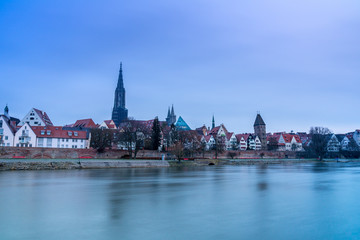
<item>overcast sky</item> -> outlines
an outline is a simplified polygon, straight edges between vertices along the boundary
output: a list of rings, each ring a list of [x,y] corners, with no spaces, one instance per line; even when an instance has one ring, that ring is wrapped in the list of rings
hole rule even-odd
[[[172,1],[167,0],[131,1],[105,0],[100,1],[36,0],[16,0],[12,1],[0,1],[0,104],[4,107],[8,103],[11,115],[21,118],[33,107],[46,111],[55,125],[67,124],[83,118],[93,118],[97,123],[110,118],[120,61],[123,62],[124,81],[129,115],[140,120],[150,119],[158,115],[161,120],[166,117],[168,105],[174,104],[177,116],[182,116],[192,128],[210,124],[213,113],[217,124],[224,123],[228,130],[237,132],[251,132],[257,111],[261,112],[269,132],[280,131],[308,131],[311,126],[325,126],[336,132],[347,132],[360,128],[360,0],[258,0],[254,1],[232,0],[194,0]]]

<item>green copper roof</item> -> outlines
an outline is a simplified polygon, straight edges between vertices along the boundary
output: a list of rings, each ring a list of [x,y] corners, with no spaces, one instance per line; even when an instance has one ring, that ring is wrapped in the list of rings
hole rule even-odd
[[[183,119],[180,115],[178,119],[178,120],[175,125],[178,130],[185,131],[191,130],[191,129],[188,125]]]

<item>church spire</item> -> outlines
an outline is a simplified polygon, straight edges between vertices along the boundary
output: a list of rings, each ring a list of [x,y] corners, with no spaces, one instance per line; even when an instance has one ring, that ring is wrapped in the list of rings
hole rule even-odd
[[[119,75],[118,79],[117,88],[122,88],[124,87],[123,80],[122,66],[122,62],[120,62],[120,66]]]
[[[175,115],[174,111],[174,107],[172,103],[171,116],[174,116]]]
[[[212,121],[212,129],[215,128],[215,121],[214,116],[213,114]]]
[[[167,118],[170,118],[170,107],[168,107],[168,111]]]

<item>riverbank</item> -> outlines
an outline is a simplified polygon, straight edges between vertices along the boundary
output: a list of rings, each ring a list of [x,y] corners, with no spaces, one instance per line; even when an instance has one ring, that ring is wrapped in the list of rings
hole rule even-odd
[[[60,170],[83,169],[98,169],[121,168],[145,168],[190,167],[198,167],[216,165],[256,165],[279,164],[287,164],[310,163],[319,162],[318,160],[312,159],[235,159],[237,160],[229,159],[199,159],[191,161],[178,161],[172,160],[168,161],[154,160],[120,160],[98,159],[81,160],[57,159],[4,159],[0,161],[0,171],[19,170]],[[329,159],[321,162],[360,162],[360,159],[353,159],[344,161],[342,160],[337,160]]]

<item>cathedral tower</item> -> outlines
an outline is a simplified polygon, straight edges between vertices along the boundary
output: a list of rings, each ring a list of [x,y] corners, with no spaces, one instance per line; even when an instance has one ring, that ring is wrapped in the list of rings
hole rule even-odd
[[[118,127],[120,123],[128,118],[128,111],[125,107],[125,90],[123,80],[122,67],[122,63],[120,63],[120,68],[117,86],[115,93],[114,105],[112,113],[112,119]]]
[[[172,126],[171,125],[176,123],[176,116],[174,112],[174,108],[172,104],[171,113],[170,111],[170,107],[168,108],[168,112],[167,116],[166,121],[168,125],[168,126]]]
[[[258,136],[261,142],[262,150],[266,150],[267,145],[266,126],[266,125],[259,112],[256,117],[256,119],[254,125],[254,131],[256,136]]]

